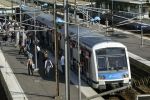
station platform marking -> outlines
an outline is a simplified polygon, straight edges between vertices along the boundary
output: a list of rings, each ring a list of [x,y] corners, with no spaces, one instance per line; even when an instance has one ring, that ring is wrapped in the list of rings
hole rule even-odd
[[[28,99],[24,93],[24,92],[19,83],[12,70],[5,58],[1,50],[0,51],[0,67],[1,65],[0,70],[0,77],[2,78],[0,78],[4,87],[6,94],[8,98],[8,100],[28,100]]]
[[[137,66],[139,61],[139,64],[144,64],[145,66],[149,66],[150,68],[150,61],[143,58],[130,52],[128,52],[130,58],[131,58],[136,61],[137,64]]]

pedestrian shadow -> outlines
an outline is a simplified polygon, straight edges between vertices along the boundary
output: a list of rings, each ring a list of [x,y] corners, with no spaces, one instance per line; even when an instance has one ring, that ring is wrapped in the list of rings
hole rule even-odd
[[[25,57],[16,57],[17,60],[22,64],[26,65],[26,61],[28,59]]]
[[[56,82],[54,81],[56,81],[56,79],[55,75],[56,77],[55,72],[55,68],[54,68],[52,69],[51,69],[49,78],[48,76],[45,76],[44,72],[42,76],[40,73],[40,77],[41,76],[43,80],[52,81]],[[58,74],[57,72],[58,76],[59,80],[58,79],[59,83],[65,83],[65,77],[62,73],[62,72],[58,70]]]
[[[28,75],[29,77],[28,73],[16,72],[13,73],[17,75],[18,74],[22,75],[26,75],[27,76]]]
[[[55,75],[54,70],[56,69],[51,69],[49,73],[49,76],[46,76],[44,73],[44,69],[39,69],[39,71],[38,71],[40,76],[41,76],[43,80],[51,81],[55,81]]]

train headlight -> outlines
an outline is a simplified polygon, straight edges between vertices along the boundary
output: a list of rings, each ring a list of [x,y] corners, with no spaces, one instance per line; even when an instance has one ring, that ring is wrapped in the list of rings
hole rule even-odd
[[[126,73],[127,74],[123,74],[123,78],[126,78],[130,76]]]

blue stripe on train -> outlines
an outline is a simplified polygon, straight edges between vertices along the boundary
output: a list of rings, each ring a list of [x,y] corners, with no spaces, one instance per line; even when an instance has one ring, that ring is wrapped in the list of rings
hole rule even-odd
[[[126,71],[120,71],[112,72],[100,73],[99,71],[98,76],[99,77],[104,77],[104,79],[110,79],[108,80],[115,79],[119,79],[123,78],[123,75],[128,74],[128,73],[127,69]]]

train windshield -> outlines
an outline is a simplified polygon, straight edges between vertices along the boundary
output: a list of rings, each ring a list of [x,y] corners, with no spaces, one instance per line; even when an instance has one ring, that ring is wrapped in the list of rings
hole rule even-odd
[[[125,50],[124,48],[103,48],[105,49],[96,50],[96,54],[98,69],[100,71],[115,70],[120,70],[127,69],[127,61],[126,57]]]

